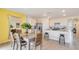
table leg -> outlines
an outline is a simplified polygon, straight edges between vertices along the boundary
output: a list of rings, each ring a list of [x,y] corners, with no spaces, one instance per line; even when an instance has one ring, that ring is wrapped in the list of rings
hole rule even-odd
[[[30,41],[29,44],[28,50],[30,50]]]
[[[27,49],[30,50],[30,42],[28,38],[27,41]]]

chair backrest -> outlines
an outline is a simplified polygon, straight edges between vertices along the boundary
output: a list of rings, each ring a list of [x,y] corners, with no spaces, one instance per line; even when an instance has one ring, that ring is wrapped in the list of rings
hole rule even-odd
[[[41,44],[42,42],[42,32],[37,32],[36,35],[35,43],[37,46]]]
[[[12,34],[14,34],[16,31],[16,29],[11,29]]]
[[[14,42],[15,40],[17,44],[20,44],[20,38],[19,33],[15,30],[17,29],[13,29],[13,31],[12,29],[10,34],[13,41]]]
[[[16,31],[16,29],[11,29],[10,33],[10,37],[11,41],[15,42],[14,41],[15,39],[14,38],[14,34]]]

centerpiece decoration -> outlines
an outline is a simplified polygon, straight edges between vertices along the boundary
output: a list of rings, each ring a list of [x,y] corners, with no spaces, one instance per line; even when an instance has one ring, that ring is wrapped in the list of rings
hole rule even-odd
[[[27,31],[25,32],[27,33],[31,32],[32,25],[28,23],[24,23],[20,26]]]

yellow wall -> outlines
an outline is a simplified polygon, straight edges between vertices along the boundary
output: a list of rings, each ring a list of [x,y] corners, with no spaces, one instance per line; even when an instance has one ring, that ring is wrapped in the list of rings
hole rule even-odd
[[[8,42],[9,41],[8,37],[9,33],[9,21],[8,17],[11,16],[21,17],[22,23],[26,21],[26,16],[23,14],[12,11],[4,9],[0,9],[0,44],[3,43]]]

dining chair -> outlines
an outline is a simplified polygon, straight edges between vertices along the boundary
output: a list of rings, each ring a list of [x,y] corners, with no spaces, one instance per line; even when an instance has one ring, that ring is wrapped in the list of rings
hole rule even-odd
[[[27,43],[21,36],[20,39],[20,50],[22,50],[23,45],[26,49],[27,46]]]
[[[13,35],[16,31],[16,29],[12,29],[10,32],[10,43],[13,50],[15,49],[16,40],[15,39]]]
[[[11,47],[14,49],[12,50],[16,49],[20,49],[21,50],[24,45],[26,48],[27,42],[23,40],[24,39],[20,36],[20,32],[16,31],[16,29],[12,29],[10,33],[11,41],[10,39]]]
[[[27,42],[22,39],[24,38],[20,37],[21,36],[17,33],[15,33],[14,36],[15,40],[16,38],[17,49],[23,50],[22,49],[22,47],[25,47],[26,49],[27,43]]]
[[[40,46],[40,50],[42,47],[42,32],[36,32],[35,43],[35,49],[38,47],[36,46]]]

